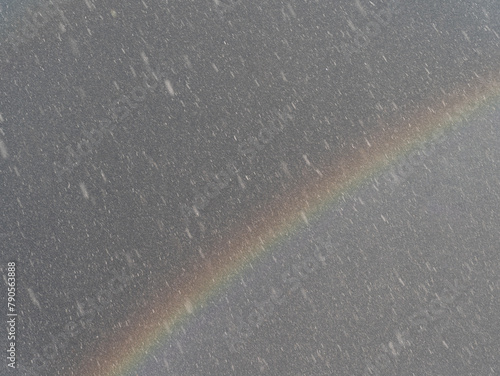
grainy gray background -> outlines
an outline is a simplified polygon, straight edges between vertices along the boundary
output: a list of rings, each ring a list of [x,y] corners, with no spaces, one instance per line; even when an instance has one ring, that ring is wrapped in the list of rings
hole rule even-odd
[[[32,28],[26,22],[39,3],[1,3],[0,60],[0,134],[1,266],[4,275],[7,260],[18,260],[19,354],[20,374],[65,375],[78,361],[91,362],[87,354],[97,340],[125,325],[131,312],[148,309],[148,298],[159,281],[169,281],[190,265],[201,263],[199,248],[227,232],[234,223],[245,223],[249,211],[307,181],[298,173],[306,161],[336,164],[339,148],[394,119],[438,96],[462,91],[479,76],[498,75],[500,6],[492,1],[429,1],[365,2],[272,1],[267,3],[192,1],[73,1],[45,8],[45,21]],[[445,290],[446,281],[459,280],[466,292],[447,307],[447,316],[429,324],[423,333],[409,332],[406,347],[386,365],[379,356],[380,375],[499,375],[498,283],[499,112],[491,107],[466,120],[467,126],[452,130],[429,157],[396,187],[373,190],[371,181],[333,208],[330,214],[257,263],[253,271],[241,277],[247,286],[235,284],[212,306],[196,316],[186,335],[170,342],[138,372],[142,375],[362,375],[368,362],[376,363],[382,345],[397,341],[396,332],[411,328],[408,319]],[[322,270],[317,269],[244,343],[241,354],[229,353],[223,334],[240,317],[247,318],[254,304],[270,297],[269,285],[284,288],[280,275],[313,251],[315,241],[329,233],[336,249]],[[249,162],[237,149],[274,117],[273,112],[293,105],[293,120]],[[229,162],[241,166],[230,182],[196,217],[182,218],[181,205],[190,205],[214,174],[224,169]],[[127,94],[130,114],[94,142],[85,142],[111,116],[114,101]],[[83,320],[77,335],[53,352],[51,336],[60,336],[66,324]],[[161,71],[156,89],[133,92],[147,78]],[[72,157],[79,144],[88,147],[86,155]],[[439,335],[435,323],[446,320],[450,326]],[[62,174],[55,174],[68,161],[75,165]],[[98,304],[106,293],[111,302],[105,308]],[[123,288],[106,287],[116,277]],[[10,374],[2,362],[0,374]]]

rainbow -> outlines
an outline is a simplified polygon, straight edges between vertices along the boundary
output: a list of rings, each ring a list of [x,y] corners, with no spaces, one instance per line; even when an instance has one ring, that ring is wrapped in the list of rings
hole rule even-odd
[[[180,326],[186,323],[192,315],[202,310],[205,303],[227,285],[254,260],[295,231],[304,225],[304,215],[310,220],[319,219],[324,212],[344,194],[353,189],[420,145],[438,134],[460,125],[471,115],[496,103],[500,98],[500,83],[491,77],[476,84],[473,90],[432,102],[434,107],[428,106],[415,111],[408,118],[402,127],[400,120],[392,126],[386,126],[371,136],[370,141],[362,140],[342,151],[340,158],[335,158],[335,164],[319,166],[320,174],[316,174],[306,186],[296,187],[286,194],[286,198],[278,199],[265,205],[266,209],[252,214],[248,222],[233,228],[225,238],[210,246],[216,247],[218,256],[210,259],[203,268],[193,269],[160,294],[152,303],[147,315],[142,312],[131,319],[135,324],[105,340],[97,351],[92,364],[82,362],[73,374],[81,376],[112,376],[129,375],[145,360],[146,356],[170,338]]]
[[[253,212],[247,222],[238,224],[227,233],[226,237],[209,245],[218,252],[209,252],[213,257],[207,259],[203,268],[189,270],[186,274],[171,283],[169,289],[160,289],[146,311],[134,314],[130,319],[134,326],[125,328],[106,339],[87,357],[93,361],[83,360],[71,373],[76,376],[123,376],[132,374],[137,367],[145,361],[147,355],[174,335],[180,326],[187,323],[192,316],[201,311],[208,300],[230,284],[251,262],[270,250],[304,225],[304,216],[311,222],[319,218],[346,193],[356,189],[365,181],[377,175],[392,163],[405,156],[424,142],[465,122],[461,120],[500,101],[500,82],[496,79],[500,76],[497,72],[482,82],[475,82],[461,93],[448,96],[422,106],[402,119],[397,119],[371,134],[369,139],[359,140],[341,150],[331,163],[315,167],[321,174],[314,173],[308,184],[291,189],[284,197],[262,205],[265,209]],[[21,6],[10,8],[10,18],[16,20],[21,13]],[[17,20],[17,34],[23,24]],[[28,0],[22,4],[33,5],[34,1]],[[311,170],[305,167],[304,174]]]
[[[309,221],[320,218],[323,213],[345,193],[359,187],[361,183],[374,176],[392,163],[433,137],[465,122],[460,121],[478,111],[492,105],[500,100],[500,83],[491,77],[488,82],[475,86],[474,92],[464,92],[459,96],[450,97],[438,102],[438,106],[417,110],[408,119],[405,126],[388,126],[370,137],[370,141],[363,140],[342,151],[341,158],[335,159],[335,165],[325,165],[318,168],[321,172],[306,186],[296,187],[286,195],[286,199],[278,199],[268,203],[265,211],[252,213],[250,220],[231,230],[229,235],[211,246],[218,248],[217,257],[212,257],[201,270],[192,270],[176,281],[153,302],[146,315],[142,312],[129,320],[135,324],[103,342],[93,358],[97,360],[91,364],[81,364],[73,374],[81,376],[112,376],[129,375],[145,360],[146,356],[175,333],[176,329],[187,322],[190,316],[203,309],[204,303],[226,286],[254,260],[302,226],[305,214]]]

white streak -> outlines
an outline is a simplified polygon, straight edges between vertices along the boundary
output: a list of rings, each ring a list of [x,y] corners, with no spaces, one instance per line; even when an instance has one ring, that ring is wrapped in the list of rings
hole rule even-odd
[[[2,139],[0,139],[0,154],[4,160],[8,158],[8,151],[6,146]]]
[[[27,289],[30,297],[33,303],[40,309],[41,309],[41,306],[38,300],[37,299],[35,294],[31,288],[29,288]]]
[[[165,84],[168,91],[171,96],[174,96],[175,94],[173,87],[171,83],[167,78],[165,81]]]

